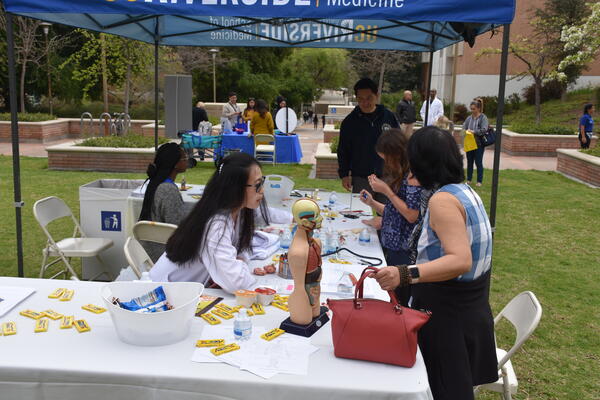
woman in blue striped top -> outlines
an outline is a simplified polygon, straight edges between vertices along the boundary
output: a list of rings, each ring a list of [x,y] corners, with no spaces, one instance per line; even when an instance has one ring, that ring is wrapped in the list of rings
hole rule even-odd
[[[383,290],[388,290],[411,285],[412,308],[431,310],[431,320],[419,331],[419,343],[427,369],[430,386],[435,400],[456,399],[466,400],[473,399],[473,386],[493,382],[498,379],[497,361],[495,347],[493,318],[489,304],[489,289],[492,248],[491,227],[484,207],[480,198],[464,181],[462,156],[452,136],[447,132],[435,127],[426,127],[414,133],[409,142],[408,154],[411,171],[425,190],[435,190],[422,221],[416,265],[405,265],[384,268],[374,275]]]

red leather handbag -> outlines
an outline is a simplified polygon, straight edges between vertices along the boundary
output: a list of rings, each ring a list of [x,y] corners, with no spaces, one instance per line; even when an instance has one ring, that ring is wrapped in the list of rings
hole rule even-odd
[[[378,269],[374,267],[367,267],[363,272],[360,279],[356,284],[354,299],[327,300],[328,307],[333,311],[332,324],[332,330],[334,353],[336,357],[362,360],[397,365],[405,367],[411,367],[416,363],[417,340],[417,331],[430,319],[430,313],[403,307],[399,304],[393,291],[389,291],[390,301],[363,298],[363,280]]]

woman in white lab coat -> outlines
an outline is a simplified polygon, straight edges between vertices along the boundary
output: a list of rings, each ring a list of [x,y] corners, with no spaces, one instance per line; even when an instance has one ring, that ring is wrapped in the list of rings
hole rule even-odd
[[[150,272],[151,279],[158,282],[173,281],[191,281],[200,282],[208,286],[214,283],[230,293],[242,289],[253,289],[256,282],[248,265],[252,239],[255,227],[255,211],[259,211],[267,222],[266,205],[263,200],[264,188],[264,179],[259,163],[251,156],[244,153],[234,153],[224,159],[207,184],[202,197],[191,212],[180,224],[166,245],[166,251],[160,258]]]

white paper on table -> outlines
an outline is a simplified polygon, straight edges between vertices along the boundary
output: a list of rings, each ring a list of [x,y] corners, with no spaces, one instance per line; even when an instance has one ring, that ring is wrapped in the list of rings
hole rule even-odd
[[[24,300],[28,297],[35,292],[35,288],[4,286],[0,286],[0,318],[7,313]]]

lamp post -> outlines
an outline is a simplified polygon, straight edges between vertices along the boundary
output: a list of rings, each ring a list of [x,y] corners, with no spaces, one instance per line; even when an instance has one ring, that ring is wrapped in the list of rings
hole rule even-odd
[[[42,26],[45,38],[46,46],[47,73],[48,87],[48,92],[49,112],[52,116],[53,110],[52,96],[51,79],[50,63],[49,54],[49,44],[48,37],[49,31],[51,24],[43,21],[40,25]]]
[[[214,48],[209,50],[212,56],[213,66],[213,103],[216,103],[216,55],[219,51],[220,50]]]

